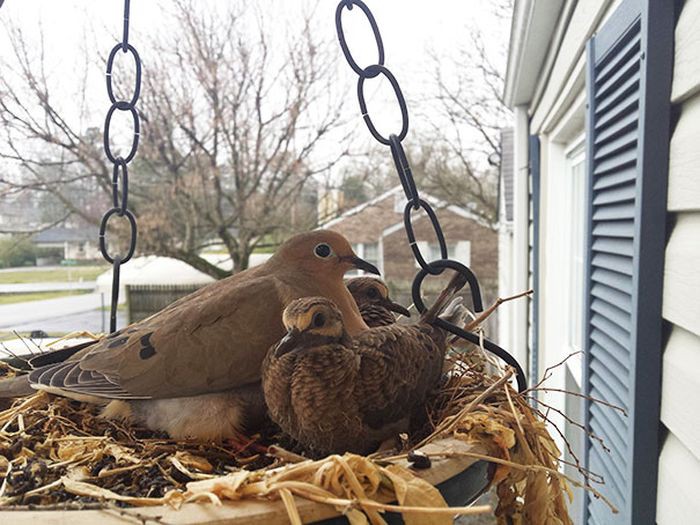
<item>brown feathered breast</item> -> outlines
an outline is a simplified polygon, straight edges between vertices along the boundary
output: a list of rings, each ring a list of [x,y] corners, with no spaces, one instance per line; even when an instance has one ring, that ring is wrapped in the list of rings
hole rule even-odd
[[[365,454],[375,449],[382,441],[408,429],[408,422],[414,411],[422,406],[428,392],[439,380],[445,353],[445,337],[442,331],[423,324],[409,326],[394,325],[376,328],[362,333],[347,343],[332,343],[298,349],[277,357],[272,349],[268,354],[263,367],[263,385],[267,404],[272,418],[288,433],[306,447],[317,454],[340,453],[347,451]]]

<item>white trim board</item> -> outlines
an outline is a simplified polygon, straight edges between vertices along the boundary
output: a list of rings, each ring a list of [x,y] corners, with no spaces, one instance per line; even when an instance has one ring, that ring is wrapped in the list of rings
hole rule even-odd
[[[326,229],[340,223],[345,219],[359,213],[365,209],[378,203],[402,191],[402,187],[399,185],[368,201],[352,208],[343,213],[337,217],[319,226],[322,229]],[[475,221],[482,226],[489,228],[493,228],[481,218],[472,212],[464,208],[454,205],[447,205],[447,203],[436,198],[424,192],[419,191],[420,197],[431,205],[436,208],[436,212],[441,209],[445,209],[463,218]],[[403,221],[399,224],[403,225]]]

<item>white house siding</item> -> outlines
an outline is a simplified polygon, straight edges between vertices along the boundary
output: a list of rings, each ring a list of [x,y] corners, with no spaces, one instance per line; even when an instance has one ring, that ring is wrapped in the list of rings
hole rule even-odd
[[[664,350],[661,407],[661,419],[668,431],[660,453],[657,505],[657,520],[660,525],[698,522],[700,514],[700,499],[697,495],[697,488],[700,484],[700,413],[696,402],[700,394],[700,266],[700,0],[686,0],[676,27],[674,71],[672,102],[681,115],[671,139],[668,194],[669,224],[673,225],[666,250],[663,303],[663,316],[671,324],[671,333]]]

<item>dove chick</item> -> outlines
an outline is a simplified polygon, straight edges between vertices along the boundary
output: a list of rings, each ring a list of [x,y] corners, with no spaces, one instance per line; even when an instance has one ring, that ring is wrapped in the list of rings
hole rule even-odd
[[[416,324],[376,327],[351,337],[345,328],[342,314],[333,302],[323,297],[304,298],[291,302],[284,311],[283,321],[288,331],[286,336],[269,350],[262,367],[263,389],[270,416],[285,432],[315,454],[343,453],[347,451],[365,454],[374,450],[382,441],[408,430],[411,416],[424,405],[427,394],[439,382],[446,350],[446,333],[429,324],[444,307],[449,294],[443,294]]]
[[[346,286],[357,304],[363,320],[370,328],[380,326],[387,326],[396,322],[395,312],[406,317],[410,317],[410,312],[403,306],[391,300],[388,287],[382,280],[369,277],[356,277],[346,281]]]

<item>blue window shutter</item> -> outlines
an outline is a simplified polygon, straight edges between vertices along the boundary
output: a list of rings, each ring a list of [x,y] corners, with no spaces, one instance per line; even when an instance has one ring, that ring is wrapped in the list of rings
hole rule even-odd
[[[534,292],[530,300],[530,341],[529,364],[529,374],[531,385],[537,383],[539,375],[539,355],[538,351],[539,339],[539,254],[540,168],[540,141],[538,135],[531,135],[529,139],[529,219],[530,223],[529,244],[529,271],[530,285]]]
[[[585,402],[586,429],[603,438],[611,453],[606,452],[595,440],[588,439],[584,448],[589,469],[604,476],[605,484],[600,490],[621,512],[613,516],[601,501],[587,495],[584,504],[585,523],[594,524],[655,524],[658,447],[662,329],[661,308],[665,235],[670,115],[670,94],[673,58],[674,3],[654,0],[625,0],[588,44],[587,85],[588,106],[587,111],[588,215],[587,219],[584,393],[624,407],[628,417],[594,402]]]

